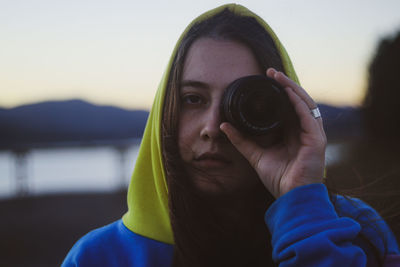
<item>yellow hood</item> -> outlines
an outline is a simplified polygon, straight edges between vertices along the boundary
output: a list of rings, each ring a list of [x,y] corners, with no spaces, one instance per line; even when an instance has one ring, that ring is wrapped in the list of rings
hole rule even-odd
[[[179,39],[175,47],[159,86],[155,98],[147,123],[133,174],[131,180],[128,192],[128,212],[122,217],[124,225],[132,231],[143,236],[166,243],[173,244],[174,242],[169,216],[168,199],[168,191],[163,164],[161,146],[161,123],[165,92],[173,59],[183,37],[193,24],[213,16],[226,8],[238,15],[254,17],[269,33],[273,39],[282,59],[284,68],[287,75],[293,80],[298,82],[294,69],[285,49],[280,42],[275,34],[266,22],[243,6],[232,4],[227,4],[206,12],[195,19],[185,30]]]

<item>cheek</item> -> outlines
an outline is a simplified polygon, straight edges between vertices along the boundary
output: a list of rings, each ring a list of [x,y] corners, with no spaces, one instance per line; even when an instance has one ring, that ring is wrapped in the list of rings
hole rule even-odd
[[[194,142],[195,140],[195,134],[193,125],[190,124],[190,121],[187,120],[186,121],[184,117],[180,119],[178,126],[178,142],[179,152],[181,157],[184,161],[188,161],[192,158],[192,154]]]

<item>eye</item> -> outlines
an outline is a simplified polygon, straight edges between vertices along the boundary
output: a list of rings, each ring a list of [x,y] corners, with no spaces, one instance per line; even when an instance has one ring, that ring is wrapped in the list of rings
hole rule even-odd
[[[198,105],[203,103],[203,98],[200,96],[193,94],[189,94],[182,96],[182,103],[185,104],[194,105]]]

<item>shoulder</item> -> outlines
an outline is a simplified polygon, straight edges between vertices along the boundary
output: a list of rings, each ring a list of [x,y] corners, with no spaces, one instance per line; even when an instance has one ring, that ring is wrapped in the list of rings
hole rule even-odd
[[[123,238],[120,233],[121,229],[121,221],[119,220],[103,227],[94,230],[88,233],[77,241],[74,245],[69,252],[62,265],[63,266],[87,266],[99,264],[110,257],[117,252],[119,254],[117,249],[123,242]]]
[[[164,266],[164,264],[171,261],[173,249],[171,245],[167,244],[141,236],[131,231],[123,225],[122,219],[92,231],[87,234],[77,241],[68,254],[64,261],[62,266],[101,266],[105,265],[110,266]],[[162,261],[162,265],[158,264]]]
[[[332,201],[339,217],[348,217],[354,219],[361,227],[361,234],[366,238],[380,251],[381,255],[390,254],[400,254],[396,239],[390,228],[378,212],[366,203],[359,199],[342,196],[333,196]]]

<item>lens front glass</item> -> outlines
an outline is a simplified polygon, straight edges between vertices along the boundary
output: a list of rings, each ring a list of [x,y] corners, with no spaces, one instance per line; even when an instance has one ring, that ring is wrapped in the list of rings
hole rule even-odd
[[[270,127],[278,121],[277,114],[277,106],[276,108],[277,101],[276,96],[264,88],[263,90],[249,90],[247,95],[245,95],[244,100],[241,106],[244,118],[253,126],[263,128]]]
[[[281,90],[273,84],[272,80],[264,76],[256,75],[254,76],[247,76],[234,81],[226,90],[222,100],[221,107],[223,119],[231,123],[241,131],[251,134],[260,135],[266,134],[277,127],[281,123],[280,112],[282,108],[281,94]]]

